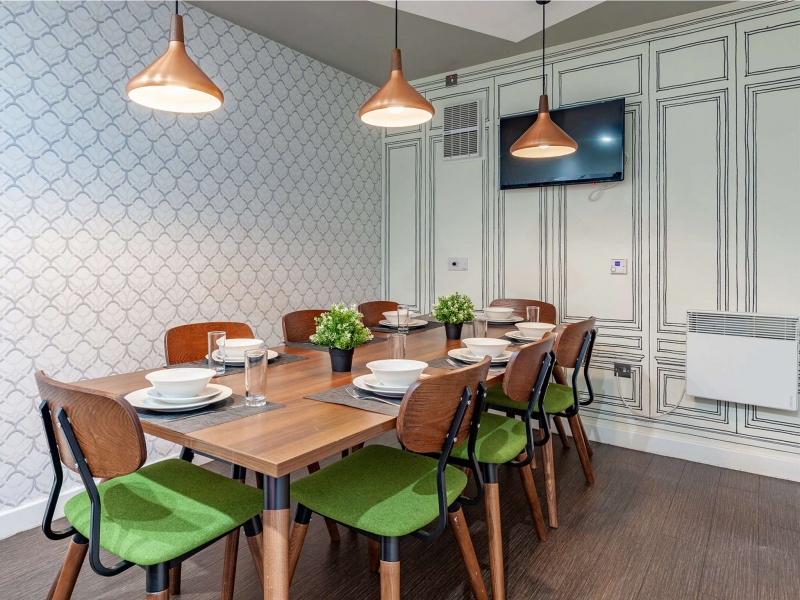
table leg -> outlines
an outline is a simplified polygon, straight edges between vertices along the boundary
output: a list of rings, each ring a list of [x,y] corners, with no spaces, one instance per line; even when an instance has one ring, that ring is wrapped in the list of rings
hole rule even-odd
[[[289,528],[290,522],[289,475],[278,477],[264,476],[263,544],[264,600],[289,600]]]

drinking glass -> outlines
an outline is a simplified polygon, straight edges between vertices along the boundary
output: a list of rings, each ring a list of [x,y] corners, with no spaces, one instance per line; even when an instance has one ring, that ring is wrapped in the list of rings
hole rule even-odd
[[[394,333],[387,336],[388,341],[387,342],[389,358],[392,359],[405,359],[406,343],[406,334]]]
[[[484,338],[488,337],[488,320],[484,318],[475,317],[473,323],[473,327],[474,337],[479,338]]]
[[[398,327],[398,333],[407,334],[409,330],[410,308],[406,305],[398,305],[397,311]]]
[[[538,306],[527,306],[526,309],[527,322],[539,322],[539,318],[540,310]]]
[[[208,333],[208,368],[215,371],[215,378],[225,374],[225,343],[226,331],[213,331]],[[217,341],[223,341],[218,345]]]
[[[245,375],[246,405],[252,407],[264,406],[266,402],[267,370],[267,350],[259,349],[261,350],[248,350],[244,352]]]

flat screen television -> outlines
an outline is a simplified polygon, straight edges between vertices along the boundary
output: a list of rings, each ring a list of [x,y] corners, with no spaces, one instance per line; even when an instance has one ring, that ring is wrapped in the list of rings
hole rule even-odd
[[[499,139],[500,163],[500,189],[507,189],[617,181],[624,180],[624,98],[551,111],[552,120],[578,143],[577,151],[569,155],[559,157],[535,159],[513,157],[510,152],[511,145],[535,122],[537,112],[501,118]]]

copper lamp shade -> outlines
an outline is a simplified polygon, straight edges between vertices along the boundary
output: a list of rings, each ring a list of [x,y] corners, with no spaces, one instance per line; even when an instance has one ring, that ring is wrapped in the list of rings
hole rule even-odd
[[[564,156],[575,152],[579,145],[565,132],[552,121],[549,111],[548,95],[541,95],[539,101],[539,111],[535,123],[511,146],[511,154],[516,157],[525,158],[544,158]]]
[[[171,17],[169,43],[167,51],[135,77],[129,81],[126,87],[126,93],[133,102],[153,109],[181,113],[201,113],[215,110],[222,106],[224,99],[223,93],[188,56],[185,49],[182,16],[174,13]]]
[[[391,59],[390,75],[389,80],[359,109],[359,116],[363,122],[369,125],[385,127],[404,127],[416,125],[429,121],[435,113],[434,107],[405,80],[402,71],[401,51],[396,48],[392,50]]]

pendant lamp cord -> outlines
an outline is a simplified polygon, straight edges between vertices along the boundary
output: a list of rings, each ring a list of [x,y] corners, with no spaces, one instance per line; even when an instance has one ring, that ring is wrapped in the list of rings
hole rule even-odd
[[[175,14],[177,15],[179,12],[179,0],[176,0],[175,5]]]
[[[398,47],[398,0],[396,0],[395,5],[395,49],[399,48]]]
[[[542,72],[543,76],[542,81],[542,85],[543,95],[546,95],[546,88],[545,65],[545,51],[546,43],[545,45],[546,35],[545,14],[545,10],[546,4],[542,3],[542,12],[543,10],[542,19],[543,28],[542,31]]]

